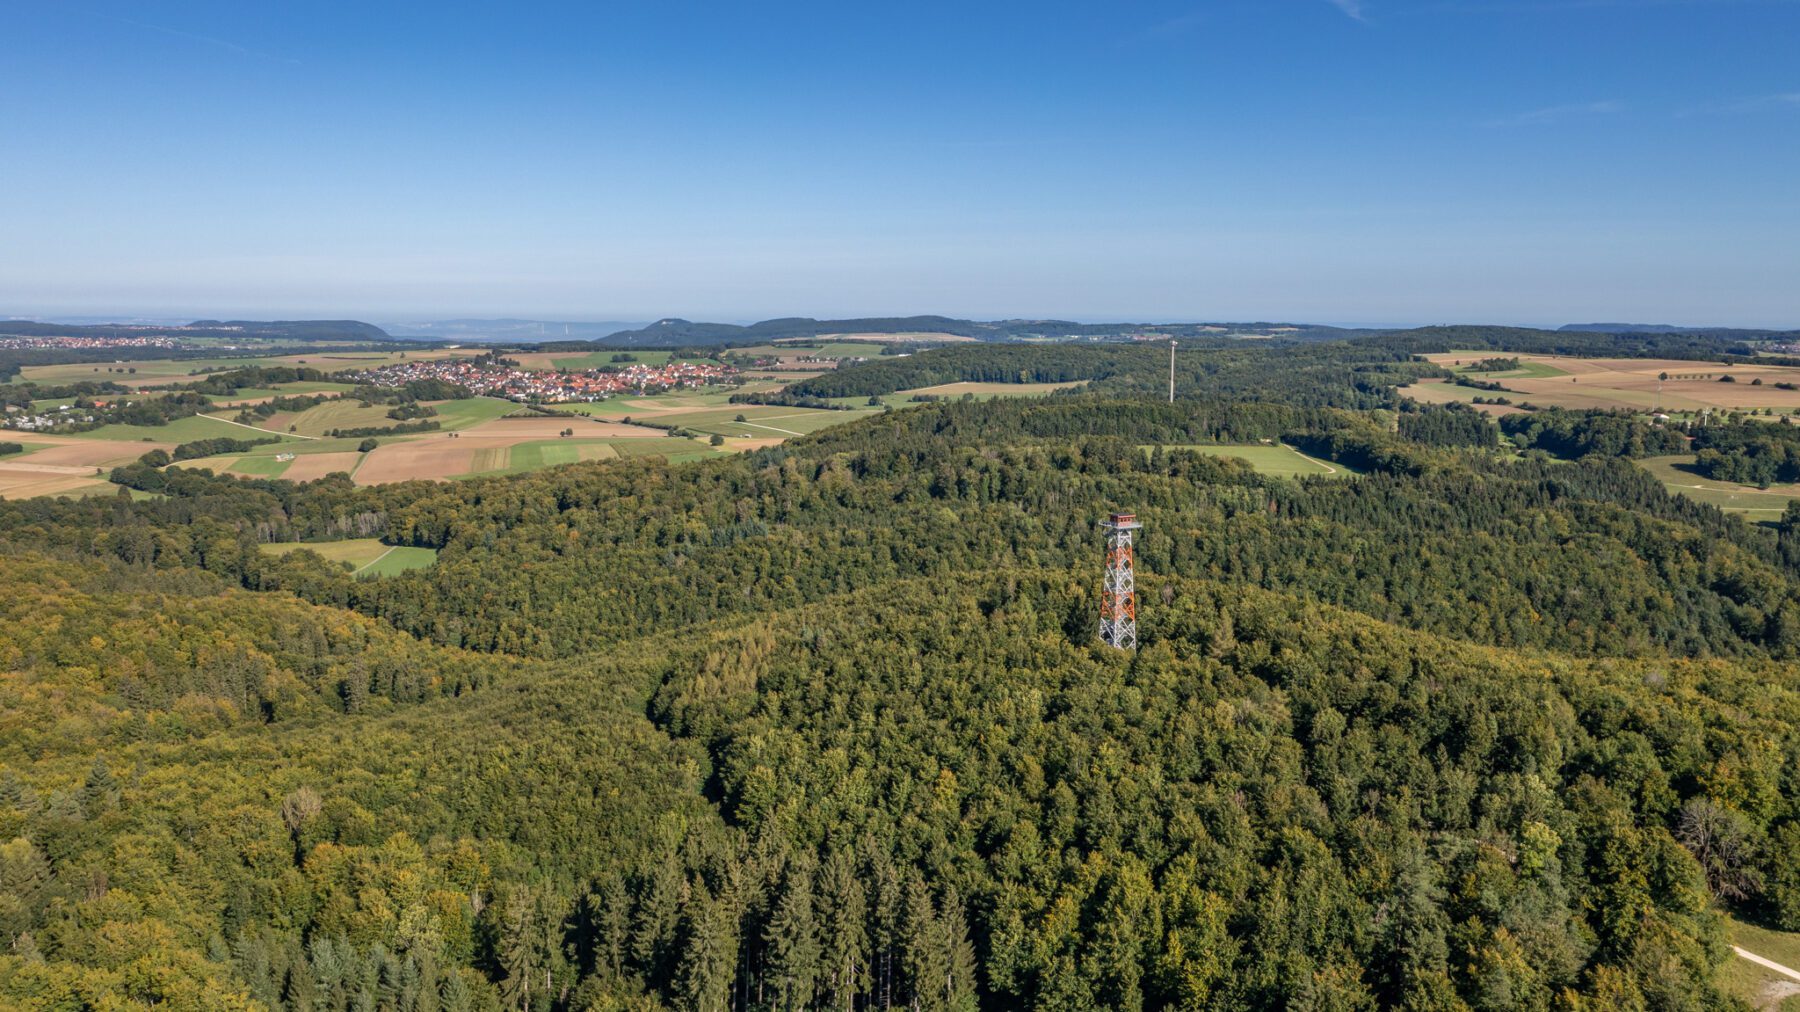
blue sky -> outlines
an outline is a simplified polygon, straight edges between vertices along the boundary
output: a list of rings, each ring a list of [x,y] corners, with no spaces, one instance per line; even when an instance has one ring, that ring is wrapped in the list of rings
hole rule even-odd
[[[0,312],[410,316],[501,315],[586,319],[927,313],[1091,319],[1283,319],[1352,323],[1507,322],[1541,324],[1602,320],[1800,326],[1800,0],[1204,0],[1200,2],[623,4],[57,3],[17,0],[0,6],[0,224]]]

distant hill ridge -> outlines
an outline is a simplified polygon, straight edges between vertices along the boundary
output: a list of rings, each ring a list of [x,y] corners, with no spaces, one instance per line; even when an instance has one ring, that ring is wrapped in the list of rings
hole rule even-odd
[[[646,324],[642,321],[570,321],[511,318],[458,318],[454,319],[398,322],[390,321],[385,326],[388,331],[398,337],[475,342],[499,342],[569,340],[603,340],[615,333],[643,328]]]
[[[351,320],[249,321],[198,320],[183,327],[149,326],[125,324],[76,325],[13,320],[0,322],[0,334],[27,337],[250,337],[266,339],[313,340],[387,341],[392,339],[386,331],[372,324]]]
[[[617,332],[605,338],[607,345],[678,346],[755,343],[776,340],[846,334],[945,334],[985,341],[1010,341],[1040,338],[1102,338],[1138,335],[1182,338],[1279,337],[1314,339],[1348,336],[1357,332],[1308,324],[1259,323],[1082,323],[1058,320],[1022,320],[978,321],[931,315],[890,318],[856,318],[823,320],[801,317],[773,319],[747,325],[699,322],[669,317],[635,330]]]
[[[1691,334],[1730,335],[1748,337],[1785,332],[1751,328],[1711,327],[1707,326],[1681,326],[1661,324],[1606,323],[1590,323],[1586,324],[1568,324],[1559,328],[1559,332],[1575,332],[1617,334]]]

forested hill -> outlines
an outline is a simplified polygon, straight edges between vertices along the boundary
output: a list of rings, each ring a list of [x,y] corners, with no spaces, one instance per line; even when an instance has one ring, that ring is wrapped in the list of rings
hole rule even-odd
[[[1182,353],[1177,402],[1155,401],[1166,348],[1048,348],[1040,367],[1091,366],[1085,392],[1031,401],[939,403],[877,415],[749,454],[681,466],[624,458],[513,476],[363,488],[124,466],[114,479],[156,494],[0,505],[0,705],[0,1006],[30,1008],[500,1010],[891,1008],[1724,1009],[1722,911],[1800,929],[1800,512],[1765,530],[1679,497],[1574,427],[1630,436],[1629,419],[1559,419],[1543,441],[1584,445],[1586,457],[1496,456],[1494,423],[1473,411],[1405,404],[1392,386],[1437,368],[1382,346],[1328,342],[1299,355],[1224,343]],[[1122,655],[1094,643],[1100,516],[1115,508],[1138,513],[1142,650]],[[439,549],[432,568],[361,582],[307,550],[271,557],[260,544],[356,535]],[[1303,449],[1339,473],[1297,482],[1201,451],[1217,442]],[[966,363],[952,348],[892,364]]]

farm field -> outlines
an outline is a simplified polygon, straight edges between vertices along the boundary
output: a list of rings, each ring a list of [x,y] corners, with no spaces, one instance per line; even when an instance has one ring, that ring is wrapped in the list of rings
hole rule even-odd
[[[1295,448],[1282,444],[1165,444],[1164,450],[1181,449],[1192,450],[1214,456],[1242,459],[1258,473],[1282,477],[1328,476],[1344,477],[1357,472],[1344,465],[1318,460],[1305,455]],[[1143,446],[1143,451],[1150,453],[1154,446]]]
[[[1521,359],[1521,369],[1504,373],[1469,373],[1470,377],[1501,382],[1507,392],[1482,391],[1439,383],[1422,383],[1403,389],[1408,395],[1424,401],[1428,396],[1466,400],[1479,396],[1504,396],[1516,403],[1523,401],[1542,407],[1685,411],[1727,408],[1774,408],[1786,411],[1800,411],[1800,389],[1782,390],[1775,383],[1800,384],[1800,368],[1769,365],[1746,365],[1658,359],[1591,359],[1562,356],[1509,356]],[[1497,355],[1492,352],[1452,352],[1427,356],[1432,362],[1452,368]],[[1721,382],[1723,376],[1732,376],[1734,382]]]
[[[469,357],[479,353],[480,349],[420,349],[406,352],[345,352],[315,351],[291,355],[172,359],[129,359],[111,363],[72,363],[23,367],[19,379],[23,382],[51,384],[106,380],[133,387],[152,386],[192,380],[207,373],[257,366],[305,366],[328,371],[356,368],[372,368],[387,364],[452,357]]]
[[[1427,380],[1401,388],[1400,392],[1416,401],[1427,404],[1463,403],[1494,417],[1521,412],[1525,409],[1512,405],[1472,404],[1474,397],[1506,397],[1510,400],[1522,400],[1522,395],[1475,389],[1439,380]]]
[[[140,442],[83,439],[72,436],[33,435],[24,452],[0,457],[0,498],[15,499],[60,495],[115,494],[118,488],[105,480],[104,472],[114,465],[132,462],[155,445]]]
[[[317,437],[326,436],[333,430],[371,427],[384,428],[402,424],[386,415],[391,405],[374,405],[364,407],[354,400],[326,402],[296,413],[281,412],[258,424],[273,431],[286,433],[291,425],[297,435]],[[452,431],[487,422],[519,409],[519,405],[497,398],[478,397],[452,401],[425,402],[437,410],[438,414],[427,420],[437,422],[441,430]]]
[[[196,415],[178,419],[161,426],[110,424],[85,432],[68,435],[68,439],[111,441],[136,441],[148,444],[165,444],[168,448],[180,443],[201,439],[227,437],[238,438],[265,438],[279,433],[259,434],[225,419],[208,415]],[[139,452],[150,449],[146,444]]]
[[[634,417],[653,418],[659,422],[677,424],[684,428],[710,435],[715,433],[726,437],[753,439],[778,438],[806,434],[866,416],[872,411],[842,411],[823,409],[741,404],[720,408],[685,411],[658,416],[642,415]]]
[[[1693,458],[1686,454],[1639,459],[1636,463],[1656,477],[1671,491],[1730,512],[1738,513],[1753,521],[1773,521],[1779,519],[1791,499],[1800,499],[1800,485],[1775,485],[1765,490],[1706,478],[1693,470]]]
[[[620,397],[593,403],[555,405],[556,409],[601,419],[631,419],[679,426],[708,435],[717,434],[730,438],[761,440],[806,434],[867,415],[869,411],[839,411],[827,409],[729,403],[733,391],[706,393],[686,391],[648,397]],[[744,391],[779,389],[779,383],[746,385]],[[859,409],[867,399],[857,399]],[[735,421],[741,413],[746,422]]]
[[[346,563],[352,567],[354,576],[384,576],[428,566],[435,562],[437,553],[435,549],[404,546],[388,546],[375,538],[329,542],[264,544],[258,547],[265,553],[278,556],[302,549],[313,551],[329,561]]]
[[[231,397],[213,396],[209,398],[214,404],[223,407],[251,405],[284,396],[297,396],[321,393],[340,393],[355,389],[351,384],[323,381],[299,381],[266,388],[243,388]]]
[[[769,435],[777,442],[785,434],[753,429],[746,445],[709,446],[704,438],[672,438],[662,429],[626,424],[613,419],[542,416],[500,417],[501,413],[518,409],[516,404],[487,398],[441,404],[439,420],[457,428],[378,439],[378,448],[365,454],[357,450],[361,438],[313,438],[256,447],[248,451],[180,462],[179,466],[209,469],[242,476],[312,481],[334,472],[349,473],[358,484],[369,485],[419,479],[432,480],[459,479],[489,474],[526,472],[566,463],[637,456],[660,456],[675,464],[765,444]],[[796,410],[749,406],[752,411],[791,412]],[[128,443],[134,457],[148,447]],[[573,437],[562,437],[563,430],[574,430]],[[275,459],[291,453],[293,460]],[[697,410],[717,411],[700,405]]]
[[[352,475],[357,484],[369,485],[417,479],[438,480],[498,472],[513,473],[558,464],[612,456],[681,455],[710,455],[716,451],[695,440],[675,440],[659,429],[589,419],[536,416],[493,419],[452,434],[437,432],[387,440],[364,457]],[[514,457],[518,447],[548,443],[552,446],[523,449]],[[573,437],[561,437],[563,430],[574,430]]]

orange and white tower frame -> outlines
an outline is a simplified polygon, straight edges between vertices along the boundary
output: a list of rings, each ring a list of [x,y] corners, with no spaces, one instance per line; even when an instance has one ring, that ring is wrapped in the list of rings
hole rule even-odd
[[[1101,603],[1100,638],[1103,643],[1121,650],[1133,650],[1137,645],[1136,602],[1133,545],[1133,532],[1142,528],[1133,514],[1115,513],[1100,525],[1106,533],[1106,564]]]

